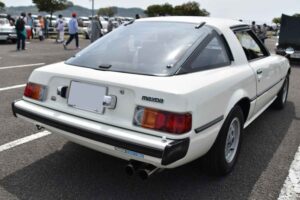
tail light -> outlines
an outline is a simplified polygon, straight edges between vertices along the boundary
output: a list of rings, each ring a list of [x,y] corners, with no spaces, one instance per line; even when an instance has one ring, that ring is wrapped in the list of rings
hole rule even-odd
[[[190,113],[174,113],[150,108],[146,108],[139,106],[138,106],[135,111],[134,118],[134,125],[146,128],[155,130],[174,134],[182,134],[187,132],[191,130],[192,121],[192,117]]]
[[[26,87],[24,91],[24,96],[32,99],[40,101],[44,101],[46,98],[46,86],[41,85],[39,84],[31,83],[27,83]]]

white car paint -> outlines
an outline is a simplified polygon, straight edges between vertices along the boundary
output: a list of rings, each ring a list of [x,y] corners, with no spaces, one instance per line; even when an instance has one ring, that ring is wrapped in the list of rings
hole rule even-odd
[[[4,18],[0,18],[0,41],[5,41],[10,39],[15,40],[16,40],[17,37],[15,27],[10,25],[9,21],[8,20]]]
[[[225,36],[234,58],[230,66],[176,76],[163,77],[140,75],[107,71],[97,71],[87,68],[76,67],[61,63],[54,64],[34,70],[28,81],[48,86],[47,99],[43,103],[24,97],[22,101],[15,102],[15,107],[79,128],[95,132],[101,135],[120,139],[162,150],[174,140],[189,138],[190,142],[186,156],[168,165],[162,165],[160,159],[146,155],[142,158],[120,151],[114,146],[84,138],[39,122],[34,119],[18,114],[17,115],[35,124],[42,126],[51,131],[62,135],[75,142],[93,149],[127,160],[137,160],[155,165],[161,168],[174,168],[194,160],[206,154],[213,145],[224,122],[230,111],[240,100],[245,98],[251,101],[248,116],[243,127],[246,127],[256,118],[275,100],[276,96],[282,85],[290,67],[286,58],[272,54],[266,58],[249,62],[244,54],[243,49],[230,27],[244,24],[236,21],[197,17],[165,17],[161,18],[155,18],[141,19],[145,21],[171,21],[197,24],[204,22]],[[67,99],[57,96],[57,88],[63,85],[69,85],[72,80],[101,85],[107,87],[110,95],[116,96],[118,100],[115,110],[106,109],[104,115],[75,109],[67,105]],[[192,129],[187,133],[180,135],[175,135],[134,126],[132,122],[135,109],[137,105],[147,107],[179,113],[188,112],[192,114]],[[164,104],[156,104],[152,102],[142,101],[142,96],[158,97],[164,99]],[[194,131],[221,117],[220,121],[198,133]],[[258,69],[262,69],[263,73],[259,77],[256,73]],[[51,96],[56,96],[56,101],[51,100]]]

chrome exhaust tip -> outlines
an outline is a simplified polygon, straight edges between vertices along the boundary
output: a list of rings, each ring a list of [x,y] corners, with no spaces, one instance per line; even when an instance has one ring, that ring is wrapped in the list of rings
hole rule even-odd
[[[137,170],[139,168],[143,165],[144,165],[143,163],[136,161],[130,161],[126,167],[125,168],[125,172],[128,176],[132,176]]]
[[[159,170],[160,169],[152,165],[146,165],[145,168],[139,169],[138,173],[139,177],[143,180],[147,180],[150,176]]]

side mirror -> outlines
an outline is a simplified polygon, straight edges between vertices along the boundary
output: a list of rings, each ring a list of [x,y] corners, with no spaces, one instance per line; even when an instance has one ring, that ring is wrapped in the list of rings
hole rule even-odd
[[[290,47],[286,49],[285,52],[287,55],[291,55],[294,54],[295,51],[294,48]]]

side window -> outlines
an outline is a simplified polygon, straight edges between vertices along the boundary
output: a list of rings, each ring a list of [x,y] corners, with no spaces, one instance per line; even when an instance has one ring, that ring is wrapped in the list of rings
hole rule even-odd
[[[215,35],[208,43],[199,53],[195,59],[190,63],[190,67],[191,71],[197,71],[215,68],[223,66],[230,65],[230,61],[225,45],[224,45],[222,40],[219,35]]]
[[[241,31],[235,33],[239,41],[242,46],[247,58],[249,61],[252,60],[268,56],[269,54],[266,49],[262,47],[263,46],[258,43],[258,40],[255,40],[253,33],[252,33],[249,31]]]

